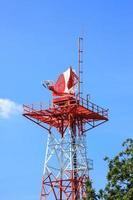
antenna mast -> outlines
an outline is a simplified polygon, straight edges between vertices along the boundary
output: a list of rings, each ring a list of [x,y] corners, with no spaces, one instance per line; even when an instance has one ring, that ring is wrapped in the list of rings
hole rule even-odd
[[[83,65],[82,67],[83,63],[83,37],[79,37],[78,40],[78,75],[79,79],[78,86],[78,95],[79,101],[81,96],[82,96],[83,92],[82,90],[81,92],[81,84],[83,83],[83,79],[82,74],[83,76]]]

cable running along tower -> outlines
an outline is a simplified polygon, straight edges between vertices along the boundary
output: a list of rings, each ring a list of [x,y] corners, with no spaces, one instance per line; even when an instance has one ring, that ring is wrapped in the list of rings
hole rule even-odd
[[[59,77],[56,82],[50,81],[44,81],[42,85],[52,92],[52,101],[51,106],[47,107],[44,103],[34,104],[30,105],[32,106],[24,105],[23,108],[23,115],[30,120],[43,128],[48,134],[47,145],[45,155],[44,167],[42,179],[42,184],[41,191],[40,200],[54,200],[82,200],[86,195],[86,182],[89,178],[89,170],[92,169],[92,161],[87,158],[86,149],[86,132],[94,128],[108,120],[108,110],[102,108],[93,103],[87,98],[83,98],[80,87],[82,82],[81,79],[82,74],[81,65],[83,61],[82,58],[83,50],[81,47],[83,42],[83,38],[79,38],[78,59],[78,76],[71,66],[63,73]]]

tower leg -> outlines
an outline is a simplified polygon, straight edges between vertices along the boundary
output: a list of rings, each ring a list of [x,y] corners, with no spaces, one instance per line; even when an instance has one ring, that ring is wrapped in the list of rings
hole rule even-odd
[[[83,195],[85,194],[86,186],[86,181],[88,177],[88,167],[86,155],[86,151],[84,141],[84,136],[82,135],[80,136],[76,135],[76,127],[74,124],[70,129],[66,131],[63,137],[59,136],[59,134],[55,131],[49,133],[47,143],[43,174],[42,183],[42,187],[40,200],[54,199],[57,200],[79,200],[83,199]]]

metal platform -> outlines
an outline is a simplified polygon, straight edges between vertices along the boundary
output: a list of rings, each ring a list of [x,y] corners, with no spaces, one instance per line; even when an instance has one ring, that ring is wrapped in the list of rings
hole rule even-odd
[[[81,98],[78,100],[73,96],[68,95],[63,97],[53,99],[52,104],[52,106],[47,107],[46,105],[42,103],[38,103],[30,105],[23,105],[23,115],[34,122],[47,129],[48,127],[47,128],[48,125],[59,129],[59,132],[63,135],[65,130],[70,124],[70,113],[73,119],[80,125],[80,121],[82,125],[83,124],[87,124],[89,126],[83,130],[83,133],[107,121],[108,119],[108,110],[105,109],[93,103],[87,99]],[[63,131],[62,128],[62,124],[63,126]]]

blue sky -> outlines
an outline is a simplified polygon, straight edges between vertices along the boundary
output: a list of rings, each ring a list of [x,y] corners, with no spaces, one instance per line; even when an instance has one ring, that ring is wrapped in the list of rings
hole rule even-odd
[[[48,91],[44,90],[41,84],[41,80],[54,79],[70,65],[77,69],[77,39],[79,35],[83,35],[84,39],[84,94],[90,93],[92,101],[110,110],[110,121],[89,132],[87,136],[88,156],[94,160],[94,170],[90,173],[94,186],[97,190],[105,185],[105,178],[107,170],[106,163],[103,161],[104,155],[113,156],[121,149],[121,143],[127,138],[133,136],[133,128],[132,124],[133,116],[133,108],[132,104],[133,98],[133,56],[133,2],[130,0],[108,0],[96,0],[92,1],[88,0],[59,0],[40,1],[30,0],[11,0],[0,0],[0,99],[9,99],[19,104],[37,102],[43,101],[48,104],[50,97]],[[5,200],[9,199],[12,200],[35,200],[39,199],[41,187],[41,178],[43,170],[43,160],[44,160],[47,135],[45,131],[39,127],[33,124],[20,115],[15,115],[7,119],[0,118],[0,199]]]

